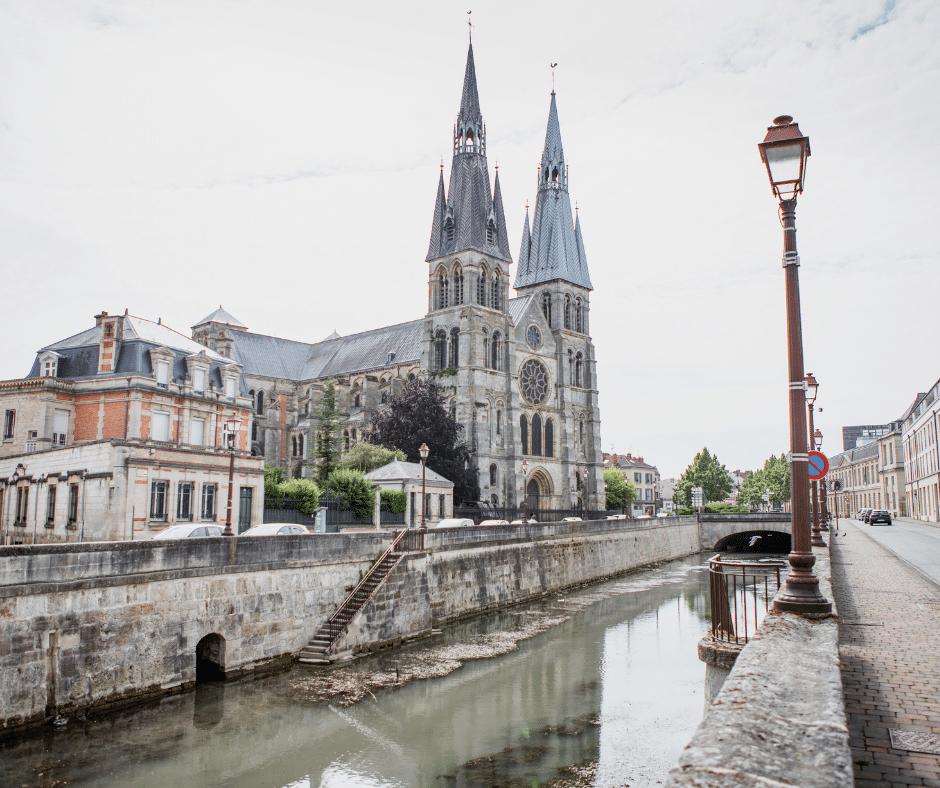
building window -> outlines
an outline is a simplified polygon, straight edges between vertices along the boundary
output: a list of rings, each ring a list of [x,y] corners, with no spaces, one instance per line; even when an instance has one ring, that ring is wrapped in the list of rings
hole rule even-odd
[[[489,469],[490,481],[490,486],[495,486],[497,483],[498,467],[495,463],[491,464]]]
[[[165,481],[153,481],[151,485],[151,496],[150,519],[157,521],[166,521],[168,515],[167,502],[169,482]]]
[[[494,221],[491,217],[487,222],[486,233],[486,239],[488,244],[493,245],[496,243],[496,226]]]
[[[292,456],[297,456],[297,438],[296,436],[292,436]]]
[[[653,474],[649,473],[645,473],[645,480],[646,484],[653,484]]]
[[[158,387],[167,388],[169,380],[169,362],[165,361],[158,361],[156,368],[156,379]]]
[[[434,352],[434,357],[435,369],[439,371],[446,369],[447,355],[447,335],[444,329],[440,329],[435,333]]]
[[[525,415],[520,416],[521,443],[522,449],[522,454],[528,454],[528,421]]]
[[[205,419],[199,418],[193,418],[191,423],[190,438],[190,444],[196,446],[204,446]]]
[[[15,410],[6,410],[5,415],[4,424],[3,439],[8,440],[13,439],[14,435],[15,419]]]
[[[544,457],[554,457],[553,447],[554,437],[553,431],[554,433],[553,423],[552,419],[547,419],[545,425],[545,446]]]
[[[350,435],[348,430],[344,430],[344,450],[349,452],[350,446]]]
[[[483,329],[483,361],[484,367],[490,368],[490,342],[488,333],[486,329]]]
[[[251,441],[257,441],[258,439],[259,431],[259,427],[258,423],[253,421],[251,427]]]
[[[496,410],[496,434],[501,436],[501,410]]]
[[[566,295],[564,302],[564,329],[571,329],[571,300],[569,295]]]
[[[439,511],[438,515],[439,519],[443,519],[445,516],[445,494],[438,494]]]
[[[351,430],[351,439],[354,444],[357,440],[357,432],[355,428]]]
[[[553,327],[552,322],[552,299],[551,294],[546,292],[542,294],[541,301],[542,312],[550,328]]]
[[[542,452],[542,441],[541,428],[542,426],[541,417],[537,414],[533,416],[532,423],[532,454],[536,456],[541,456]]]
[[[459,357],[459,329],[454,327],[451,331],[450,340],[450,361],[449,366],[456,369],[459,365],[458,361]]]
[[[228,377],[225,382],[225,396],[230,400],[234,400],[236,395],[236,382],[234,377]],[[259,392],[259,398],[263,397],[263,393]]]
[[[476,299],[478,305],[486,306],[486,283],[488,275],[485,267],[483,267],[480,272],[477,282],[477,294]]]
[[[264,394],[263,390],[259,390],[255,397],[255,401],[256,413],[259,415],[263,415],[264,411]]]
[[[449,295],[449,283],[446,274],[442,271],[439,275],[438,309],[444,309],[448,307]]]
[[[494,331],[491,347],[491,368],[494,370],[501,370],[501,335],[499,331]]]
[[[168,412],[156,411],[152,413],[151,440],[166,442],[169,440],[169,423],[170,415]]]
[[[298,448],[298,456],[304,457],[304,435],[302,434],[297,436]],[[354,432],[354,438],[355,436],[355,430]]]
[[[583,383],[583,355],[579,352],[575,358],[574,386],[578,387],[582,387]]]
[[[381,394],[381,404],[387,404],[388,400],[388,392],[384,390]]]
[[[431,516],[431,493],[425,493],[424,498],[424,515],[425,519],[429,519]]]
[[[45,377],[56,377],[57,369],[57,361],[54,359],[45,361],[43,365],[42,376]]]
[[[646,488],[645,491],[645,500],[647,501],[651,501],[652,499],[652,491],[650,488]]]
[[[201,520],[216,521],[216,516],[217,484],[203,484],[202,489],[201,514]]]
[[[69,410],[56,409],[54,415],[54,420],[52,440],[52,445],[66,445],[69,419]]]
[[[69,487],[69,495],[67,519],[67,523],[70,525],[74,525],[77,521],[78,497],[78,484],[71,484]]]
[[[21,525],[25,525],[28,508],[29,487],[17,487],[17,502],[15,516],[15,524]]]
[[[453,279],[453,301],[454,305],[462,305],[464,300],[464,276],[461,268],[457,267],[454,272]]]
[[[498,310],[501,309],[501,285],[499,272],[494,270],[493,274],[491,288],[491,308]]]
[[[54,525],[56,504],[57,488],[56,484],[51,484],[48,489],[47,504],[47,508],[46,525]]]
[[[634,482],[637,483],[642,483],[642,474],[638,472],[634,472]]]
[[[180,482],[178,485],[178,494],[177,517],[177,521],[192,521],[193,517],[193,492],[194,486],[193,482]]]
[[[584,423],[582,419],[579,424],[579,436],[581,445],[583,450],[584,444]]]
[[[454,240],[455,231],[453,219],[449,217],[445,220],[444,231],[445,238],[447,244],[452,244]]]
[[[204,369],[198,368],[193,371],[193,382],[194,394],[201,395],[204,393],[206,385],[206,373]]]
[[[583,333],[583,315],[582,302],[580,298],[576,299],[575,314],[575,330],[580,333]]]
[[[574,379],[574,357],[573,350],[569,349],[568,352],[568,365],[569,367],[568,384],[572,386]]]

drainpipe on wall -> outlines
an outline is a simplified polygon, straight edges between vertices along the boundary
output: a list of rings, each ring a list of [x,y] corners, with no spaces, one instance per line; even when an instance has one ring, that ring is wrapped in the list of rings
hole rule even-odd
[[[85,480],[87,469],[83,469],[81,473],[81,494],[82,498],[81,509],[81,519],[80,542],[83,542],[84,538],[85,512],[86,489]]]

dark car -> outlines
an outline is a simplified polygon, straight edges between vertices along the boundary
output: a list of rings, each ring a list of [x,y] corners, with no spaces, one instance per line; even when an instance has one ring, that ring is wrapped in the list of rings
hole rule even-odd
[[[892,519],[890,513],[884,510],[872,510],[870,514],[868,515],[866,520],[869,524],[874,525],[878,523],[882,523],[888,525],[892,525]]]
[[[872,512],[876,510],[870,508],[866,509],[862,519],[864,523],[869,523]]]
[[[869,508],[861,508],[857,514],[857,519],[864,521],[866,516],[872,510]]]

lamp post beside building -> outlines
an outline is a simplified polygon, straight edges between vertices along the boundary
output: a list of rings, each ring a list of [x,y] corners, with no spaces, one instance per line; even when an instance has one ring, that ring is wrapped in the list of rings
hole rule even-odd
[[[766,167],[774,195],[779,201],[780,218],[784,233],[783,267],[785,271],[788,338],[789,405],[790,419],[792,519],[792,549],[788,559],[791,570],[773,605],[776,611],[819,615],[830,614],[833,606],[820,592],[818,579],[813,570],[816,558],[813,554],[809,504],[809,488],[804,376],[798,270],[799,262],[796,241],[795,214],[798,193],[802,193],[806,162],[810,154],[809,139],[802,134],[792,117],[784,115],[776,118],[759,147],[761,158]]]
[[[528,521],[527,480],[527,475],[528,463],[526,459],[522,459],[523,487],[522,494],[524,514],[523,519]]]
[[[422,489],[421,508],[422,512],[420,529],[427,529],[425,515],[426,517],[426,460],[429,455],[429,447],[423,442],[419,450],[419,454],[421,459],[422,471]]]
[[[228,434],[230,453],[229,484],[228,487],[227,506],[226,525],[222,536],[233,537],[234,533],[231,526],[232,520],[232,510],[234,479],[234,474],[235,454],[237,442],[237,436],[242,422],[234,411],[231,416],[225,421],[225,427]]]

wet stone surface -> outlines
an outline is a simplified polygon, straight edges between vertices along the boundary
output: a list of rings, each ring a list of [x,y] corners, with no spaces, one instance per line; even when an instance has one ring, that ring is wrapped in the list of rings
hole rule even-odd
[[[67,724],[0,747],[4,786],[61,786],[192,785],[234,788],[371,788],[381,786],[477,788],[503,786],[639,788],[660,784],[701,719],[704,666],[696,658],[696,644],[707,628],[707,578],[698,557],[637,571],[620,579],[460,623],[428,639],[325,671],[298,665],[280,674],[198,686],[195,691],[97,719],[69,720]]]

